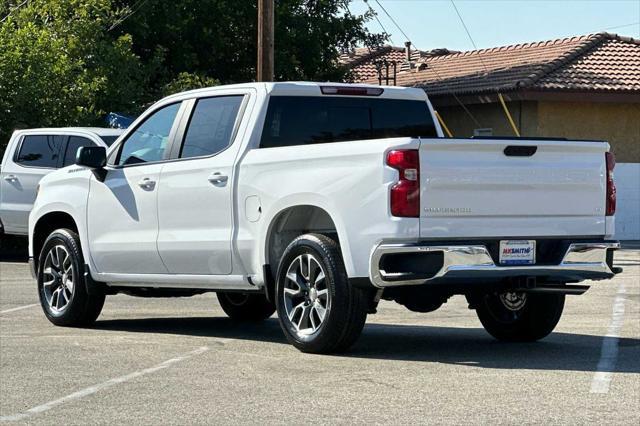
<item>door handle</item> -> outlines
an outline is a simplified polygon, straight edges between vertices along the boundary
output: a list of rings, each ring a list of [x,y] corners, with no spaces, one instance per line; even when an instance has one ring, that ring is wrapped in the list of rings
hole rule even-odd
[[[155,187],[156,182],[148,178],[145,178],[138,182],[138,186],[145,190],[152,191]]]
[[[13,182],[18,181],[18,180],[17,176],[13,175],[14,174],[9,174],[4,177],[4,180],[8,182]]]
[[[216,172],[209,176],[208,179],[209,182],[215,185],[221,185],[225,184],[228,180],[228,176],[226,175],[221,174],[220,172]]]

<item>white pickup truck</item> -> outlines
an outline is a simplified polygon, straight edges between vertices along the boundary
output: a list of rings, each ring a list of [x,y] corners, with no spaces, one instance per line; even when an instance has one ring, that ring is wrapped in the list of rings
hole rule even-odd
[[[504,341],[535,341],[552,332],[561,315],[566,294],[581,294],[589,287],[577,282],[612,278],[619,270],[613,267],[613,252],[620,244],[609,240],[614,230],[615,190],[612,176],[614,161],[606,142],[535,139],[445,139],[424,91],[409,88],[307,83],[252,83],[190,91],[164,98],[142,114],[112,148],[80,148],[75,164],[44,177],[29,222],[30,254],[43,310],[54,325],[88,325],[98,318],[106,295],[120,292],[141,296],[184,296],[216,291],[223,310],[234,320],[263,320],[276,312],[287,340],[303,351],[324,353],[345,350],[357,340],[368,313],[374,313],[380,298],[398,301],[412,311],[433,312],[454,295],[465,295],[489,334]]]

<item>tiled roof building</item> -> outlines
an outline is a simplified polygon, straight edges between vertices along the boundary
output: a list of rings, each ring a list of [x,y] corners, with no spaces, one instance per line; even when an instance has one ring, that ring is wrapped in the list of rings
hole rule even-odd
[[[402,67],[406,70],[397,73],[396,85],[422,87],[431,95],[447,94],[452,92],[458,94],[474,94],[527,89],[540,90],[592,91],[640,94],[640,41],[607,33],[589,35],[548,41],[522,44],[464,52],[437,51],[412,53],[412,67],[407,67],[404,48],[385,46],[373,52],[365,48],[357,49],[353,56],[343,55],[343,62],[351,67],[355,78],[358,82],[378,83],[378,75],[375,64],[383,59],[399,62],[398,70]]]

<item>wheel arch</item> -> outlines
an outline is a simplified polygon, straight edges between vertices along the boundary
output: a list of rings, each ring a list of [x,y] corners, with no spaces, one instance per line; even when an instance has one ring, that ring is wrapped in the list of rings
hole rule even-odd
[[[296,237],[303,234],[313,232],[323,234],[332,234],[339,242],[340,238],[335,221],[325,209],[316,205],[308,204],[303,204],[287,207],[282,209],[276,214],[270,222],[268,227],[264,250],[265,256],[264,258],[265,264],[270,264],[279,258],[288,244]],[[273,242],[282,242],[284,247],[274,247]]]
[[[30,239],[31,251],[37,268],[39,256],[42,248],[47,238],[54,230],[62,228],[70,229],[77,233],[79,232],[78,224],[70,213],[62,211],[51,211],[38,218],[34,225],[32,234]]]
[[[348,272],[349,268],[348,257],[343,250],[346,246],[345,235],[341,230],[340,223],[324,208],[315,204],[306,204],[293,205],[280,209],[269,222],[264,242],[263,251],[264,278],[269,296],[273,292],[278,263],[287,246],[298,236],[309,233],[316,233],[326,235],[335,240],[341,248],[341,254]]]

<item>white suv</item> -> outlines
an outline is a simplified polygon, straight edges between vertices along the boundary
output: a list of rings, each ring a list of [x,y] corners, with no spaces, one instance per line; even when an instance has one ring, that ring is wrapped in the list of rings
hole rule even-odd
[[[28,217],[35,199],[38,184],[43,176],[55,170],[75,163],[75,158],[78,148],[85,146],[99,146],[108,147],[124,132],[120,129],[98,128],[75,128],[52,128],[17,130],[13,134],[8,144],[2,160],[0,171],[0,234],[27,235],[28,229]]]

